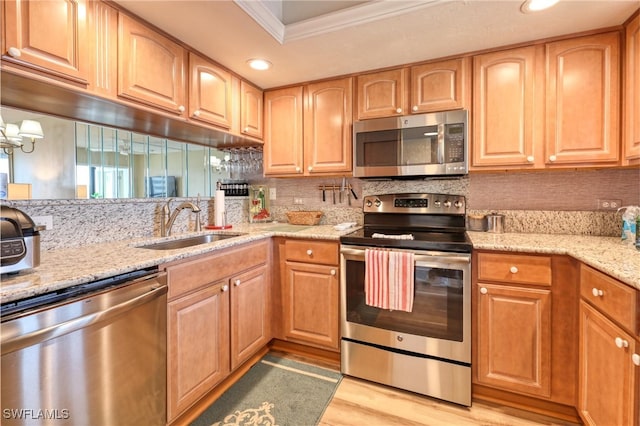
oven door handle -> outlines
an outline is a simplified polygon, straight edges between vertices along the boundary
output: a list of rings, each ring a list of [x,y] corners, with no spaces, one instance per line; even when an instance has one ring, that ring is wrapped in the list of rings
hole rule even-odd
[[[467,254],[454,254],[446,252],[438,252],[422,251],[420,252],[414,252],[414,261],[417,266],[430,266],[435,264],[439,265],[446,264],[469,264],[471,261],[471,256]],[[342,247],[340,251],[344,255],[350,259],[364,261],[365,259],[365,249],[359,249]]]

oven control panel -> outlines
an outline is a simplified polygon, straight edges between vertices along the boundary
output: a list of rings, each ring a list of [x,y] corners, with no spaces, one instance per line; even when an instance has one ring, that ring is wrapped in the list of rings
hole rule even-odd
[[[457,214],[464,215],[466,210],[465,196],[447,194],[415,193],[408,193],[406,194],[387,194],[367,196],[364,199],[364,212],[393,213],[439,214]]]

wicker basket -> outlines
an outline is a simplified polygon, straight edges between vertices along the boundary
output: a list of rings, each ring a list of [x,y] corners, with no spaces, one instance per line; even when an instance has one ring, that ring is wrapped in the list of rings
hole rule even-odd
[[[323,212],[319,211],[290,211],[285,213],[290,224],[299,225],[316,225],[320,222]]]

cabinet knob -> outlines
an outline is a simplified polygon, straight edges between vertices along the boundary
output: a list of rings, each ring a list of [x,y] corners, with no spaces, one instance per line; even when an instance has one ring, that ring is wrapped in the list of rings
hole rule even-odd
[[[402,112],[402,108],[397,108],[396,111],[396,113],[401,114]]]
[[[18,58],[21,56],[21,52],[19,48],[14,47],[10,47],[8,50],[8,53],[11,57]]]
[[[549,155],[549,161],[551,162],[555,162],[557,158],[555,155],[551,155],[550,157]]]
[[[603,290],[597,289],[598,288],[593,288],[592,291],[593,296],[596,297],[602,297],[604,294]]]
[[[229,286],[227,285],[223,285],[221,289],[222,292],[225,292],[229,290]]]
[[[480,293],[483,294],[487,294],[488,292],[487,288],[481,287],[480,289]]]
[[[413,106],[412,109],[412,111],[417,112],[418,110],[418,106]]]
[[[199,117],[201,113],[200,110],[195,110],[197,111],[194,111],[193,115],[197,117]]]
[[[312,256],[313,252],[311,249],[308,249],[306,252],[306,253],[308,256]]]
[[[533,163],[534,161],[534,156],[529,156],[528,155],[527,160],[529,163]]]
[[[518,272],[518,268],[516,266],[512,266],[510,267],[510,271],[512,274],[516,274]]]
[[[248,133],[250,129],[248,128],[250,127],[245,127],[243,131],[246,133]]]
[[[632,356],[632,361],[634,365],[639,366],[640,366],[640,354],[635,354],[635,352]]]
[[[310,173],[313,169],[313,167],[312,166],[308,166],[308,170]]]
[[[330,272],[331,275],[334,276],[336,275],[336,270],[334,269],[333,268]]]
[[[300,167],[296,167],[295,169],[296,173],[300,173],[301,172],[301,168]]]
[[[241,282],[238,278],[236,281],[235,279],[234,285],[237,286],[235,287],[240,286]]]
[[[615,340],[615,345],[619,348],[626,348],[629,346],[629,342],[626,340],[619,337],[616,337]]]

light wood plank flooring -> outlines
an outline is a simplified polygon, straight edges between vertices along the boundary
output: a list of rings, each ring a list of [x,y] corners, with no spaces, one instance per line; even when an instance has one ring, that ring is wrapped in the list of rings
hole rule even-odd
[[[382,425],[386,426],[399,425],[407,426],[414,425],[444,426],[491,425],[527,426],[538,425],[563,425],[572,424],[532,413],[485,403],[473,402],[470,408],[442,402],[434,399],[349,377],[344,377],[320,422],[320,426],[341,426]]]

